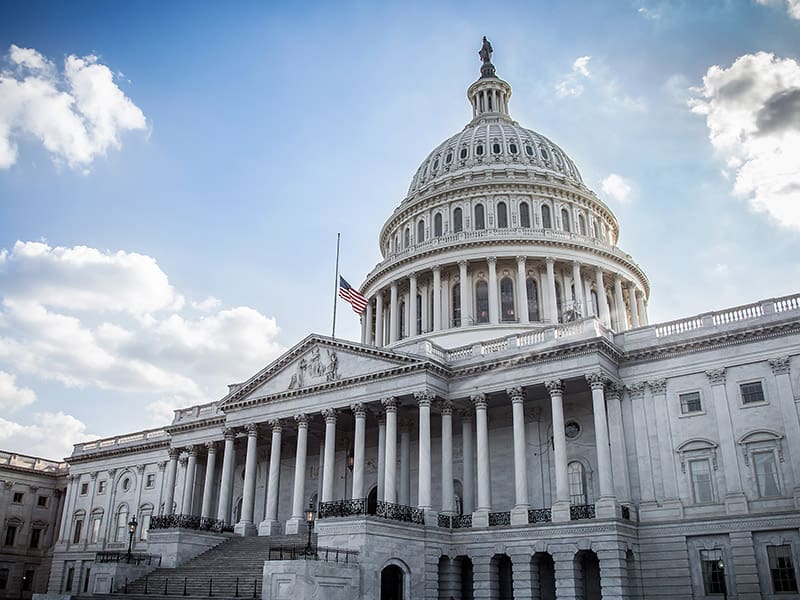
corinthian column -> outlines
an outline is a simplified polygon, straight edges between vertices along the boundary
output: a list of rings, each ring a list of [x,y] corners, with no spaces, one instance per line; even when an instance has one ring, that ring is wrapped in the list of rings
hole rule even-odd
[[[474,526],[481,526],[484,520],[488,527],[488,513],[491,509],[490,482],[490,468],[488,434],[488,425],[487,404],[484,393],[472,395],[471,400],[475,409],[475,417],[477,437],[477,467],[478,493],[477,506],[473,521]],[[475,525],[476,516],[478,520],[478,525]]]
[[[487,258],[488,266],[488,271],[489,275],[488,280],[489,306],[489,311],[490,323],[495,324],[499,324],[498,291],[498,286],[496,268],[497,258],[492,256]]]
[[[378,347],[384,347],[384,327],[383,304],[383,291],[378,291],[375,296],[376,305],[375,332],[375,345]]]
[[[411,273],[409,276],[409,296],[408,300],[409,316],[407,327],[408,336],[412,337],[418,334],[417,325],[417,278],[416,273]]]
[[[374,345],[374,339],[373,312],[373,302],[371,299],[367,304],[365,316],[366,326],[366,331],[364,343],[368,345]]]
[[[598,461],[600,496],[596,504],[597,516],[602,517],[607,516],[612,518],[616,516],[616,497],[614,492],[607,418],[605,400],[605,377],[599,373],[586,374],[586,379],[590,386],[592,395],[596,450]]]
[[[322,502],[329,502],[333,500],[333,494],[335,470],[335,448],[336,426],[337,415],[335,410],[331,409],[327,409],[322,412],[326,425],[325,431],[323,473],[322,488]]]
[[[257,529],[253,521],[254,509],[257,460],[257,426],[253,422],[245,426],[245,430],[247,434],[247,443],[245,467],[245,474],[243,495],[241,517],[239,522],[235,526],[234,530],[236,534],[244,536],[256,535]]]
[[[596,268],[595,271],[596,283],[599,311],[599,316],[601,321],[606,327],[610,327],[610,314],[605,287],[604,282],[603,273],[600,268]]]
[[[785,428],[786,440],[800,440],[800,424],[790,377],[791,359],[787,354],[767,360],[770,366],[774,376],[778,394],[778,402],[780,406],[782,420]],[[800,509],[800,447],[796,444],[789,446],[789,461],[792,471],[794,483],[793,495],[796,509]]]
[[[390,284],[390,325],[389,342],[393,343],[399,340],[399,321],[398,288],[398,283],[395,281]]]
[[[558,310],[556,289],[555,284],[554,261],[553,257],[546,257],[547,286],[548,319],[551,323],[556,324],[558,323]]]
[[[174,496],[177,471],[177,464],[180,453],[180,450],[175,448],[170,448],[168,452],[169,460],[167,468],[166,482],[165,487],[164,514],[166,515],[170,515],[174,514]],[[67,516],[71,518],[71,514]]]
[[[561,380],[553,380],[545,383],[550,394],[551,402],[554,455],[554,466],[556,482],[556,497],[552,505],[552,522],[565,522],[570,520],[570,501],[568,483],[566,447],[565,427],[563,409],[563,384]]]
[[[442,428],[441,444],[442,482],[442,512],[446,514],[453,514],[453,456],[452,423],[453,403],[447,400],[442,402],[441,408]]]
[[[363,403],[353,403],[350,407],[355,417],[355,421],[353,465],[352,498],[359,499],[364,497],[364,477],[365,455],[365,432],[366,408]]]
[[[276,419],[269,422],[272,432],[266,506],[265,517],[259,526],[259,535],[273,535],[280,532],[280,525],[277,518],[278,514],[278,504],[280,480],[281,457],[282,427],[280,420]]]
[[[227,428],[223,429],[224,443],[224,450],[223,463],[217,514],[217,519],[223,521],[228,525],[231,521],[230,516],[231,500],[233,481],[232,479],[235,465],[235,433],[233,429]]]
[[[528,515],[527,511],[529,507],[528,496],[527,466],[526,455],[527,449],[525,431],[524,404],[525,397],[522,387],[516,386],[507,389],[506,393],[512,401],[513,434],[514,458],[515,506],[511,513],[512,524],[528,524]]]
[[[386,416],[384,411],[380,410],[376,416],[378,424],[378,464],[377,487],[377,501],[384,501],[385,483],[386,459]]]
[[[397,415],[398,403],[396,397],[388,397],[381,400],[386,413],[386,434],[385,457],[384,501],[390,503],[397,503],[397,484],[396,480],[397,464]]]
[[[584,296],[582,287],[581,264],[577,261],[573,261],[572,265],[573,271],[573,278],[574,300],[580,305],[576,307],[579,311],[581,316],[585,318],[588,314],[588,310],[586,306],[579,306],[584,303]]]
[[[430,425],[430,409],[434,396],[433,392],[426,390],[414,394],[417,401],[419,413],[418,468],[418,507],[424,509],[431,509],[431,448]]]
[[[640,326],[640,320],[638,312],[638,306],[636,290],[635,284],[632,281],[627,287],[631,314],[632,328],[636,328]]]
[[[614,298],[616,307],[617,321],[617,331],[622,332],[628,330],[627,316],[625,308],[624,299],[622,290],[621,279],[620,275],[615,275],[614,280]]]
[[[297,437],[292,508],[291,518],[287,521],[285,529],[286,534],[297,534],[300,530],[300,524],[304,522],[304,504],[307,455],[308,426],[309,420],[307,415],[302,413],[295,416],[295,420],[298,428]]]
[[[518,308],[517,313],[520,323],[524,324],[529,323],[529,318],[527,292],[526,265],[526,256],[517,256],[517,282]]]
[[[474,462],[473,439],[473,411],[471,407],[463,408],[459,413],[462,427],[462,467],[463,489],[462,510],[463,514],[471,514],[474,510]]]
[[[212,499],[214,483],[214,477],[216,466],[216,442],[206,442],[207,455],[205,476],[201,512],[201,517],[209,519],[213,517]]]
[[[457,264],[459,265],[460,289],[460,295],[461,327],[465,327],[468,326],[469,316],[468,301],[470,297],[470,291],[467,278],[467,260],[462,260]]]
[[[188,458],[184,483],[184,489],[181,510],[183,514],[192,515],[192,503],[194,495],[194,487],[197,458],[197,449],[195,445],[191,445],[186,447]]]
[[[441,320],[442,309],[441,290],[441,270],[439,265],[433,266],[433,331],[439,331],[442,329]]]

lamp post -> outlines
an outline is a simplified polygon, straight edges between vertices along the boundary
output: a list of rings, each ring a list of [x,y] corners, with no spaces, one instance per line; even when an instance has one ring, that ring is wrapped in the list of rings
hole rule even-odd
[[[311,556],[314,554],[312,550],[311,540],[312,532],[314,527],[315,517],[315,513],[313,505],[313,500],[309,500],[309,506],[305,513],[305,520],[307,524],[307,529],[308,533],[307,544],[304,555]]]
[[[348,448],[346,455],[346,470],[344,476],[345,488],[343,497],[346,501],[348,492],[347,485],[348,471],[352,473],[354,466],[354,456],[352,451]]]
[[[136,515],[134,514],[131,519],[128,523],[129,535],[129,542],[127,554],[127,561],[130,562],[132,555],[132,548],[133,540],[138,524],[136,519]]]

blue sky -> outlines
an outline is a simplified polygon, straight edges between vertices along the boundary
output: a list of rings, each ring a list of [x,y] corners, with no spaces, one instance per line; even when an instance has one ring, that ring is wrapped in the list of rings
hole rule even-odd
[[[800,6],[796,0],[621,1],[613,2],[442,2],[208,3],[4,2],[0,13],[0,448],[60,456],[76,441],[165,423],[173,407],[219,399],[228,383],[243,379],[311,332],[330,333],[336,232],[342,232],[341,271],[356,286],[379,259],[376,234],[405,193],[415,169],[433,147],[462,128],[471,117],[464,91],[478,76],[481,35],[491,38],[498,75],[513,85],[512,117],[549,137],[574,158],[587,184],[613,208],[621,224],[620,246],[641,264],[651,281],[650,321],[662,321],[795,292],[800,275],[800,145]],[[340,305],[337,335],[358,340],[359,323],[347,305]]]

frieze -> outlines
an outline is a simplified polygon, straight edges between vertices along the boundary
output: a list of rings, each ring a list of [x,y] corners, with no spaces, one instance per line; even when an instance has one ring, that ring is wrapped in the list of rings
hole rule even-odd
[[[327,349],[327,362],[321,357],[320,348],[315,345],[306,356],[302,357],[299,361],[295,372],[292,376],[288,388],[289,390],[298,389],[319,382],[332,382],[340,379],[340,375],[338,371],[338,357],[335,351],[331,349]]]
[[[735,532],[739,531],[748,532],[775,529],[795,529],[800,527],[800,516],[791,516],[772,518],[734,518],[728,517],[721,520],[706,522],[695,522],[670,526],[666,525],[648,525],[644,523],[639,523],[640,534],[656,536],[682,535],[691,536],[708,532]]]

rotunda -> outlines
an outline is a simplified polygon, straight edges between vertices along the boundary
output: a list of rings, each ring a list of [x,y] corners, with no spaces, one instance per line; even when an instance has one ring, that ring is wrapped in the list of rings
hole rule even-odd
[[[398,348],[423,335],[445,349],[595,316],[616,332],[647,324],[648,278],[632,257],[618,248],[619,224],[612,210],[585,185],[577,167],[564,151],[545,136],[521,126],[509,116],[510,85],[496,76],[490,44],[485,40],[480,77],[466,90],[473,117],[462,131],[442,142],[426,157],[412,179],[408,193],[383,226],[378,240],[383,258],[367,276],[360,290],[370,300],[362,320],[362,343]]]

